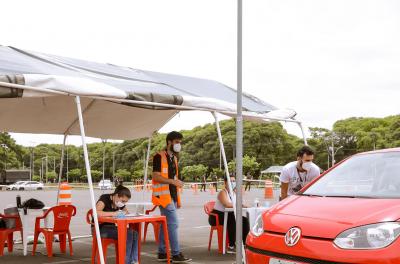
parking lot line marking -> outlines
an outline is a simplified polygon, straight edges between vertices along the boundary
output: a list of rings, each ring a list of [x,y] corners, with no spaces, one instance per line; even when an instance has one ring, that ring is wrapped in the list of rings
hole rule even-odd
[[[207,228],[211,226],[209,225],[203,225],[205,226],[200,226],[192,227],[195,229]]]

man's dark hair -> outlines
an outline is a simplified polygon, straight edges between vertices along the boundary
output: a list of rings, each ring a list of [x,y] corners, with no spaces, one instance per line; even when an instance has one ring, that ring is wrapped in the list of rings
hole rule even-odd
[[[304,154],[309,155],[314,155],[314,151],[308,146],[303,146],[297,153],[297,157],[301,157],[299,158],[303,157]]]
[[[171,131],[173,132],[168,133],[166,138],[166,142],[168,145],[168,141],[172,141],[176,139],[182,139],[183,137],[184,136],[180,133],[176,131]]]

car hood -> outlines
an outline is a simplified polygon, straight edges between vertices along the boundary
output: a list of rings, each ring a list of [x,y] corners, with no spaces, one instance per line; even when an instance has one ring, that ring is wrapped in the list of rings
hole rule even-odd
[[[270,209],[264,216],[264,226],[267,231],[279,233],[285,233],[292,227],[296,226],[301,228],[303,236],[317,237],[334,239],[339,234],[345,230],[353,227],[382,222],[395,221],[400,218],[400,199],[375,199],[353,198],[318,197],[300,196],[293,196],[279,203]]]

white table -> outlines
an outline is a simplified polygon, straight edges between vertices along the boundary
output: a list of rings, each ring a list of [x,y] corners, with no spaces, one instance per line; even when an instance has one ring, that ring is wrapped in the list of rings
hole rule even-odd
[[[243,208],[242,213],[242,215],[248,218],[249,222],[250,229],[251,229],[255,222],[258,216],[259,215],[268,209],[270,208],[268,207],[251,207],[247,208]],[[224,214],[223,233],[223,254],[226,254],[226,245],[227,225],[228,213],[230,212],[234,212],[233,208],[225,208]]]
[[[27,255],[28,239],[28,235],[30,234],[34,234],[35,225],[36,217],[41,216],[50,208],[46,207],[42,209],[27,209],[27,212],[26,216],[24,213],[24,209],[20,208],[19,210],[18,208],[20,218],[21,220],[23,231],[23,253],[25,257]],[[45,227],[49,227],[49,223],[52,223],[51,219],[53,215],[50,215],[44,219],[44,225]]]

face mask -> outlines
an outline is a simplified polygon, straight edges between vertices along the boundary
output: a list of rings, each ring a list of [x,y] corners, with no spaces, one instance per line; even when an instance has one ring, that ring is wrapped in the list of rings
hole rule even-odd
[[[119,208],[121,208],[125,206],[125,204],[123,202],[119,201],[117,203],[116,201],[116,206]]]
[[[312,166],[312,162],[303,162],[302,167],[304,170],[309,171],[310,170]]]
[[[236,186],[236,182],[231,182],[232,191],[233,190],[235,190]]]
[[[177,153],[179,153],[181,150],[181,145],[179,142],[178,144],[174,144],[173,147],[173,151]]]

